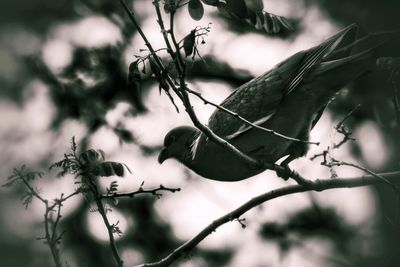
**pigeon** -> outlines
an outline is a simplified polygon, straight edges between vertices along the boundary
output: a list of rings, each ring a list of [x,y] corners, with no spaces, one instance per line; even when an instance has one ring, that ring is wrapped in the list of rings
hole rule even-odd
[[[352,24],[315,47],[296,53],[280,63],[270,70],[237,88],[219,105],[236,113],[254,124],[274,131],[283,135],[307,141],[311,130],[317,123],[326,107],[339,90],[352,81],[376,68],[376,48],[385,43],[392,38],[393,32],[385,32],[366,35],[362,38],[357,38],[358,29],[357,25]],[[191,126],[179,126],[169,131],[165,137],[163,147],[157,160],[161,164],[170,157],[177,160],[199,175],[209,179],[221,181],[239,181],[253,176],[265,171],[266,167],[255,168],[239,156],[211,140],[203,133]],[[210,117],[207,126],[217,135],[230,143],[243,153],[260,162],[269,163],[274,163],[286,156],[281,165],[287,168],[291,161],[305,155],[308,149],[308,143],[290,140],[267,132],[248,125],[238,118],[227,113],[220,109],[216,109]]]

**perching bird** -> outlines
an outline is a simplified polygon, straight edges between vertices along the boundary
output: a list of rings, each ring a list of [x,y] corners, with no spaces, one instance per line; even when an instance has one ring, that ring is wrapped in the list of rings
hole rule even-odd
[[[356,38],[357,26],[353,24],[347,27],[321,44],[307,50],[299,52],[278,64],[271,70],[239,87],[219,105],[236,113],[261,127],[271,129],[281,134],[303,140],[308,140],[310,132],[320,118],[326,106],[337,92],[347,84],[358,77],[376,68],[376,57],[373,50],[392,38],[393,32],[386,32],[368,35],[360,39]],[[158,160],[160,164],[169,158],[174,158],[179,161],[198,174],[206,178],[223,181],[238,181],[255,175],[265,170],[252,167],[241,158],[224,147],[213,142],[197,129],[189,126],[182,126],[173,129],[165,136],[164,147],[159,155]],[[306,143],[287,140],[283,138],[249,126],[239,119],[223,111],[216,109],[208,121],[208,126],[215,134],[228,141],[243,153],[262,162],[274,163],[285,156],[289,155],[282,163],[285,167],[292,160],[305,155],[308,147]]]

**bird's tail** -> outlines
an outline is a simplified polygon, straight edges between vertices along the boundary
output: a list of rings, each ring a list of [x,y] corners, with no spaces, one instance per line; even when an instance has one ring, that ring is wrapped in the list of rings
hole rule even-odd
[[[282,72],[285,67],[293,66],[295,64],[297,69],[287,79],[287,83],[285,86],[285,94],[291,93],[303,80],[313,68],[325,60],[325,58],[333,53],[336,49],[341,48],[349,44],[353,43],[356,37],[358,29],[357,25],[351,24],[320,44],[307,50],[297,53],[280,64],[278,66]]]
[[[344,46],[336,48],[330,55],[326,57],[326,60],[332,60],[341,58],[345,56],[363,53],[364,52],[370,52],[396,38],[400,38],[400,30],[395,31],[388,31],[375,33],[371,33]]]
[[[317,77],[323,75],[328,72],[335,71],[335,69],[341,69],[340,72],[344,74],[347,70],[349,74],[353,73],[353,79],[365,72],[366,72],[376,69],[376,61],[379,56],[377,52],[378,48],[379,48],[395,38],[400,38],[400,31],[385,31],[387,32],[372,33],[345,45],[339,46],[333,51],[325,57],[323,61],[316,66],[312,72],[312,77]],[[348,75],[343,75],[340,77],[344,77]],[[356,71],[358,74],[354,75]]]

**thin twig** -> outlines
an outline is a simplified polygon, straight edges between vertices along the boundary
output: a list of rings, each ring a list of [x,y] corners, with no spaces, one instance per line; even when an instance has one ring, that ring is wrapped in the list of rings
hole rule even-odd
[[[357,169],[361,170],[381,180],[392,187],[395,191],[398,191],[397,187],[392,183],[388,180],[382,176],[372,171],[367,168],[360,166],[356,164],[342,161],[339,161],[335,159],[332,159],[331,162],[322,165],[324,165],[329,167],[338,166],[348,166],[353,167]]]
[[[300,142],[314,145],[318,145],[321,143],[319,142],[311,142],[306,140],[302,140],[297,138],[290,137],[279,133],[271,129],[268,129],[253,123],[241,116],[237,113],[225,108],[206,99],[201,95],[201,93],[195,91],[188,88],[186,90],[190,93],[196,96],[203,101],[205,105],[209,104],[224,112],[225,112],[234,117],[242,121],[246,124],[252,127],[266,132],[270,134],[275,135],[288,140],[296,142]]]
[[[128,15],[131,21],[134,25],[137,30],[144,41],[146,46],[149,50],[153,57],[157,65],[157,66],[161,71],[161,72],[166,74],[168,73],[162,63],[160,59],[156,54],[155,49],[154,49],[146,36],[139,25],[132,10],[128,7],[124,0],[119,0],[124,9]],[[182,98],[179,92],[176,88],[174,83],[171,78],[167,74],[165,77],[168,83],[178,96],[178,97]]]
[[[392,101],[395,109],[396,119],[398,127],[400,127],[400,97],[398,91],[399,91],[399,87],[395,80],[395,76],[399,77],[399,71],[400,70],[396,71],[393,70],[390,75],[390,77],[389,79],[392,84]]]
[[[142,187],[139,188],[139,190],[133,192],[123,193],[114,193],[102,195],[100,197],[101,199],[114,198],[118,198],[127,197],[132,198],[138,195],[145,194],[149,194],[157,196],[155,197],[160,197],[162,194],[158,192],[163,191],[168,191],[173,193],[178,192],[182,189],[178,188],[169,188],[162,185],[161,184],[158,188],[152,189],[142,189]]]
[[[94,180],[90,179],[91,183],[92,192],[94,196],[95,201],[98,211],[100,214],[107,229],[108,234],[109,238],[109,245],[112,251],[114,259],[119,267],[123,267],[123,262],[119,254],[116,244],[114,236],[114,232],[113,230],[114,228],[110,223],[108,219],[104,205],[101,200],[101,195],[98,190],[96,184],[92,181]]]
[[[342,178],[318,180],[309,184],[308,186],[296,185],[291,185],[265,193],[253,198],[236,209],[221,217],[215,220],[201,231],[194,237],[177,248],[171,253],[161,260],[156,262],[139,265],[136,267],[168,266],[190,251],[209,235],[216,231],[217,228],[226,223],[238,218],[251,209],[273,199],[288,195],[310,191],[321,191],[338,188],[349,188],[373,185],[382,184],[384,181],[372,175],[368,175],[355,178]],[[378,174],[391,182],[400,182],[400,172],[394,172],[390,173]]]
[[[179,50],[177,50],[174,54],[174,51],[170,42],[168,38],[168,32],[165,28],[163,19],[161,13],[159,4],[159,0],[154,0],[153,3],[153,4],[155,7],[156,12],[157,16],[157,21],[160,27],[162,35],[163,35],[164,41],[167,47],[167,50],[171,57],[174,61],[175,65],[179,71],[180,73],[181,71],[181,63],[176,61],[179,59],[175,56],[175,53],[179,53]],[[171,34],[172,35],[173,35],[172,31]],[[172,14],[171,17],[173,16]]]
[[[355,141],[356,139],[352,137],[353,132],[352,131],[347,129],[344,124],[346,120],[350,118],[354,113],[361,105],[359,104],[355,107],[349,112],[346,115],[334,128],[337,132],[343,135],[343,136],[342,140],[337,143],[333,143],[332,145],[327,147],[325,150],[310,157],[310,160],[313,160],[319,157],[324,157],[324,159],[323,163],[326,163],[326,157],[330,152],[332,150],[340,148],[343,145],[349,141]]]
[[[224,147],[240,157],[251,166],[259,168],[266,165],[261,163],[249,156],[243,153],[235,147],[225,140],[217,135],[211,130],[200,122],[196,115],[190,102],[185,81],[186,70],[186,66],[180,52],[179,44],[176,40],[174,32],[174,17],[175,13],[171,11],[170,22],[170,29],[169,31],[176,53],[174,54],[177,58],[181,67],[179,85],[178,89],[172,80],[169,75],[165,75],[165,78],[168,83],[181,100],[185,108],[195,127],[196,127],[208,137],[212,141]],[[119,0],[129,17],[141,36],[161,71],[161,73],[167,74],[168,72],[163,65],[149,41],[137,22],[134,14],[123,0]],[[273,166],[273,164],[266,164],[269,166]]]

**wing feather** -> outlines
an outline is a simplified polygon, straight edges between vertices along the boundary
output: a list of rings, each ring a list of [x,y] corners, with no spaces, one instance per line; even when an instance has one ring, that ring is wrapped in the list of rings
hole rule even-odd
[[[343,40],[347,41],[355,38],[354,37],[356,26],[351,25],[319,45],[305,51],[301,51],[290,57],[279,64],[271,70],[241,86],[229,95],[220,105],[252,122],[260,123],[259,121],[265,122],[265,118],[269,119],[275,112],[284,98],[299,86],[313,67],[319,64],[342,43]],[[211,116],[209,120],[208,125],[216,134],[224,138],[228,138],[232,139],[242,134],[251,129],[240,120],[223,111],[217,109]]]

